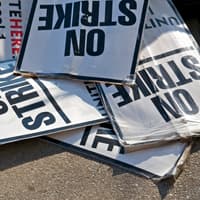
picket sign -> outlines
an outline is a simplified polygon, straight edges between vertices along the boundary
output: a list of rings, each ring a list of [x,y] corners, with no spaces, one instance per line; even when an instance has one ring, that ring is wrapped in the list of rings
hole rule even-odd
[[[149,0],[114,0],[108,1],[104,0],[88,1],[66,0],[57,0],[55,5],[55,0],[34,0],[24,40],[22,45],[22,49],[17,64],[16,73],[26,73],[26,75],[38,75],[69,77],[73,79],[77,79],[94,81],[118,83],[128,82],[132,82],[133,76],[137,62],[138,55],[148,3]]]
[[[0,61],[16,58],[20,51],[21,46],[23,37],[24,35],[32,3],[32,0],[1,0],[0,3]]]
[[[79,82],[63,80],[39,79],[26,78],[21,76],[14,76],[12,72],[13,72],[15,61],[0,62],[0,125],[1,129],[0,140],[0,144],[2,144],[27,138],[50,134],[62,131],[99,124],[108,121],[107,117],[96,88],[94,84],[90,83],[86,83],[84,84]]]
[[[200,57],[199,50],[189,31],[177,12],[174,6],[170,0],[165,1],[161,0],[152,0],[150,4],[143,40],[143,44],[140,53],[140,60],[136,72],[135,83],[132,87],[127,87],[105,84],[98,85],[108,112],[114,128],[121,144],[128,148],[142,148],[154,145],[159,145],[166,142],[183,138],[185,139],[192,136],[199,136],[200,128],[200,94],[199,90],[200,86]]]
[[[64,145],[70,150],[74,151],[83,155],[83,154],[92,158],[103,161],[107,163],[114,164],[125,169],[153,179],[158,180],[166,178],[170,176],[176,176],[180,171],[183,164],[189,153],[191,147],[189,143],[182,143],[178,142],[156,148],[151,148],[147,150],[143,150],[135,152],[128,153],[124,153],[124,149],[119,143],[117,138],[114,132],[110,129],[104,127],[104,125],[99,126],[89,127],[83,129],[76,130],[50,135],[46,139],[58,144]]]

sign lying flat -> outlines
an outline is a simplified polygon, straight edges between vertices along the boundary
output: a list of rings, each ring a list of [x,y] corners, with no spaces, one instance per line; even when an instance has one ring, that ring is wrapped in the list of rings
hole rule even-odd
[[[0,144],[6,143],[26,138],[35,137],[41,135],[46,135],[65,130],[88,126],[88,124],[95,125],[107,121],[105,113],[99,101],[94,85],[90,84],[83,84],[75,82],[62,80],[56,80],[46,79],[48,80],[26,78],[19,76],[13,76],[12,72],[14,67],[15,61],[9,61],[11,62],[0,63],[0,126],[1,130],[0,139]]]
[[[166,141],[189,137],[193,135],[199,135],[200,129],[199,122],[200,124],[200,95],[199,91],[200,85],[200,55],[190,34],[176,12],[174,12],[173,8],[169,1],[155,0],[150,2],[150,8],[146,28],[144,32],[144,40],[142,49],[140,55],[141,59],[137,68],[135,83],[132,87],[128,87],[109,85],[101,85],[100,89],[104,98],[104,101],[117,134],[122,144],[128,147],[141,147],[144,145],[160,144]]]
[[[28,16],[30,11],[32,0],[1,0],[0,3],[0,60],[5,60],[15,58],[19,53],[26,26],[28,20]]]
[[[184,158],[182,161],[188,156],[183,156],[184,153],[188,145],[185,143],[174,143],[167,145],[163,145],[162,147],[145,150],[129,153],[124,154],[123,147],[119,143],[113,131],[106,129],[102,127],[88,127],[85,129],[81,129],[63,133],[54,134],[49,136],[49,140],[53,140],[55,142],[75,147],[80,150],[80,152],[84,153],[83,150],[86,150],[86,155],[94,154],[97,160],[99,154],[105,161],[116,163],[124,167],[131,169],[136,172],[142,174],[146,176],[154,176],[163,177],[172,175],[176,175],[180,159]],[[149,173],[145,173],[140,170],[143,170]]]
[[[22,50],[17,65],[17,71],[33,73],[50,75],[64,75],[73,78],[88,80],[111,82],[118,83],[126,81],[130,78],[130,74],[134,73],[137,60],[141,37],[147,8],[148,0],[104,0],[88,1],[66,0],[57,0],[55,5],[55,0],[34,0],[31,13],[24,40]]]

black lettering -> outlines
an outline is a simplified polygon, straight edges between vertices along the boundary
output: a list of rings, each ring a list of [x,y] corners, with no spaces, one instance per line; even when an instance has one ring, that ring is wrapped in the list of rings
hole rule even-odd
[[[5,34],[2,34],[0,35],[0,39],[6,39],[6,37]],[[0,26],[0,28],[4,28]],[[4,27],[5,28],[5,27]]]
[[[22,11],[16,11],[12,10],[11,12],[10,10],[10,17],[20,17],[21,18],[22,17],[21,12]]]
[[[174,90],[173,95],[178,105],[180,106],[184,113],[188,114],[189,115],[193,115],[198,113],[199,111],[199,109],[197,105],[190,94],[190,93],[185,90],[181,89],[179,89],[175,91]]]
[[[21,83],[11,85],[4,87],[0,88],[1,91],[3,92],[8,91],[13,89],[22,87],[26,85],[29,85],[29,82],[25,81],[23,82],[19,82]]]
[[[85,146],[88,138],[90,134],[92,127],[90,126],[91,127],[86,127],[84,131],[83,135],[81,139],[80,145]]]
[[[8,106],[7,106],[5,102],[4,104],[4,102],[0,100],[0,115],[6,113],[8,110]]]
[[[91,97],[93,93],[94,94],[97,96],[98,96],[97,91],[97,90],[96,86],[92,83],[92,84],[89,82],[85,82],[85,85],[88,91],[91,95]]]
[[[151,15],[154,15],[155,14],[152,8],[151,9],[150,5],[148,10]]]
[[[87,41],[87,51],[88,55],[93,56],[97,56],[101,55],[104,51],[105,39],[105,34],[103,30],[98,29],[94,29],[88,32]],[[96,44],[95,46],[95,42],[96,40]],[[96,46],[96,50],[95,48]]]
[[[104,50],[105,38],[105,34],[102,30],[96,29],[94,29],[88,32],[87,39],[87,43],[85,42],[86,40],[86,30],[81,29],[80,31],[79,42],[77,39],[77,35],[75,30],[73,30],[67,31],[66,36],[65,55],[66,56],[70,56],[71,54],[71,49],[73,50],[74,56],[84,56],[85,54],[85,45],[87,45],[87,46],[86,50],[88,55],[93,56],[98,56],[102,54]]]
[[[13,67],[9,68],[7,68],[2,70],[1,68],[0,70],[0,75],[3,75],[8,74],[13,72]],[[2,77],[4,78],[0,78],[0,81],[6,81],[7,79],[7,77]],[[13,75],[10,75],[11,78]]]
[[[168,113],[170,113],[173,117],[178,118],[179,118],[183,115],[182,114],[176,103],[171,96],[170,93],[165,93],[164,96],[166,97],[167,101],[166,101],[160,97],[158,96],[151,98],[152,101],[155,106],[160,114],[166,122],[172,121],[171,120],[171,119]]]
[[[141,78],[137,75],[136,77],[135,84],[132,86],[131,87],[133,94],[134,99],[135,101],[141,99],[141,97],[140,93],[141,93],[146,97],[152,94],[150,92],[143,82]]]
[[[10,91],[5,94],[6,97],[8,101],[11,105],[15,104],[28,100],[32,99],[39,96],[37,92],[32,92],[26,93],[29,91],[33,89],[34,88],[30,85],[20,88],[18,91]]]
[[[136,10],[137,8],[137,4],[135,0],[122,0],[119,4],[119,10],[126,16],[119,16],[118,19],[119,23],[122,25],[128,26],[133,25],[135,24],[137,19],[136,20],[136,15],[130,10]],[[130,7],[128,8],[127,9],[127,4]]]
[[[81,21],[82,25],[89,26],[98,26],[99,16],[99,1],[94,1],[90,2],[92,3],[91,9],[92,9],[91,13],[89,10],[89,2],[87,1],[82,1],[82,13],[85,14],[81,17]]]
[[[86,32],[85,30],[81,29],[80,31],[79,42],[78,44],[76,32],[75,30],[70,30],[66,32],[66,37],[65,52],[65,56],[70,56],[71,46],[72,44],[73,53],[74,51],[74,56],[84,56],[85,48]]]
[[[163,65],[161,64],[155,67],[160,70],[161,75],[160,75],[156,72],[154,68],[150,67],[147,68],[147,70],[154,80],[155,79],[156,79],[156,83],[159,88],[161,89],[165,89],[172,88],[176,87],[176,85],[173,81],[168,73],[165,69]]]
[[[146,84],[153,94],[160,91],[158,89],[151,79],[145,70],[140,70],[139,72],[140,76],[144,79],[143,80]]]
[[[196,80],[200,80],[200,67],[198,59],[191,55],[187,55],[187,56],[182,57],[181,61],[182,63],[186,68],[194,70],[195,71],[193,71],[189,73],[192,78]]]
[[[19,1],[16,3],[9,3],[9,7],[10,6],[18,7],[18,10],[21,10],[21,0],[17,0]]]
[[[2,12],[1,8],[0,9],[0,29],[2,29],[6,28],[4,24],[3,25],[3,20],[1,16],[2,16]],[[6,39],[6,37],[4,33],[0,34],[0,39]],[[0,7],[1,7],[1,0],[0,2]]]
[[[25,128],[30,130],[34,130],[39,128],[42,124],[43,123],[47,126],[53,124],[56,120],[55,118],[51,113],[47,112],[43,112],[39,114],[38,114],[35,119],[34,121],[32,118],[33,117],[27,117],[22,120],[22,123]]]
[[[179,86],[193,82],[192,81],[192,79],[188,78],[186,78],[184,74],[182,72],[178,67],[174,61],[169,61],[168,64],[171,68],[179,81],[175,83]]]
[[[45,25],[43,26],[38,26],[38,30],[52,30],[53,21],[54,11],[54,5],[40,5],[40,9],[45,9],[46,11],[46,15],[42,17],[39,17],[39,21],[41,21],[45,23]]]
[[[118,103],[116,104],[120,107],[121,107],[126,105],[132,102],[132,100],[128,93],[124,87],[120,85],[116,85],[114,86],[117,90],[117,92],[113,94],[112,93],[113,98],[122,97],[119,99],[123,99]],[[105,85],[108,87],[111,85]]]
[[[66,28],[70,27],[71,23],[72,7],[72,3],[68,3],[66,4],[65,5],[65,11],[63,10],[63,6],[61,4],[57,4],[56,6],[56,10],[57,12],[58,18],[55,24],[54,29],[59,29],[61,26],[64,20],[64,28]]]
[[[168,18],[170,25],[174,26],[175,25],[179,25],[180,24],[177,18],[173,17],[169,17],[169,20]]]
[[[100,26],[113,26],[117,24],[117,22],[112,20],[113,6],[113,1],[109,0],[107,0],[105,3],[105,17],[104,22],[100,22]]]
[[[103,111],[104,110],[102,102],[100,97],[96,97],[98,98],[95,98],[92,100],[96,102],[96,107],[100,107]]]
[[[28,105],[23,107],[19,108],[16,106],[12,106],[13,109],[18,117],[18,118],[22,118],[23,117],[23,113],[36,109],[40,108],[46,105],[44,103],[43,101],[39,101],[39,102]]]
[[[2,91],[6,91],[7,89],[5,88],[8,88],[9,91],[9,87],[10,88],[17,88],[17,85],[23,83],[21,82],[26,82],[26,84],[29,84],[23,77],[17,78],[15,76],[11,75],[9,76],[5,77],[7,78],[2,78],[4,79],[1,83],[0,81],[0,88]],[[0,80],[1,81],[1,78]],[[15,86],[16,84],[16,87]]]
[[[74,5],[73,13],[72,24],[73,27],[78,26],[79,26],[80,11],[80,2],[75,2]]]
[[[113,151],[114,146],[116,146],[120,148],[120,152],[118,153],[123,154],[124,152],[124,150],[119,143],[118,140],[114,140],[114,139],[107,138],[100,136],[97,135],[94,140],[93,145],[92,143],[92,148],[97,148],[98,144],[101,143],[106,144],[108,145],[107,150],[108,151]]]
[[[162,19],[155,18],[156,21],[159,27],[161,27],[164,23],[164,25],[168,25],[167,19],[164,17],[160,18]]]
[[[145,29],[149,29],[157,27],[156,26],[156,24],[153,19],[149,19],[149,24],[148,22],[145,26]]]

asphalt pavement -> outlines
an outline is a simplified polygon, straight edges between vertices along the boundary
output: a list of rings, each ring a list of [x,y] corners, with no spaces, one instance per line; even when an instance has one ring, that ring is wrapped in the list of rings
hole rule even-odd
[[[199,200],[200,194],[200,140],[196,141],[192,150],[192,154],[188,159],[181,174],[175,182],[171,179],[166,180],[156,184],[150,180],[137,175],[119,167],[104,163],[84,157],[70,151],[65,148],[38,138],[0,146],[0,200],[68,200],[98,200],[107,199],[112,200],[131,199],[135,200],[140,199],[144,200],[147,199],[155,200],[160,199],[173,200],[186,199]]]

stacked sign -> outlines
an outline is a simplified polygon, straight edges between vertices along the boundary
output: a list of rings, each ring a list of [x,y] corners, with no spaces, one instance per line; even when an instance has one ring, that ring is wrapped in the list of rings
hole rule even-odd
[[[200,120],[199,109],[198,81],[200,77],[200,55],[192,37],[170,0],[106,0],[94,1],[62,0],[33,0],[31,8],[27,5],[27,1],[18,0],[17,2],[11,1],[0,1],[0,6],[6,8],[11,16],[19,16],[23,19],[10,20],[14,25],[1,18],[0,37],[1,59],[5,60],[16,56],[19,50],[7,50],[13,45],[21,45],[21,41],[27,21],[26,16],[30,15],[20,53],[17,61],[4,61],[0,63],[0,107],[1,129],[0,144],[6,143],[18,140],[47,135],[48,140],[64,145],[79,152],[117,164],[149,177],[161,179],[178,173],[179,166],[183,163],[191,147],[190,138],[199,135],[199,124]],[[15,36],[15,38],[9,38],[9,44],[4,45],[5,36]],[[9,6],[14,6],[24,11],[13,11]],[[24,29],[10,30],[14,26]],[[102,83],[96,84],[91,81]],[[19,23],[23,22],[23,26]]]
[[[99,85],[106,107],[121,144],[128,148],[143,148],[150,145],[155,145],[182,138],[187,138],[195,135],[199,135],[200,130],[199,121],[200,123],[199,104],[200,95],[198,91],[200,86],[198,81],[200,78],[200,54],[194,42],[185,25],[182,21],[178,14],[174,12],[174,8],[170,1],[153,0],[150,4],[145,27],[142,47],[140,52],[139,61],[136,71],[135,83],[130,87],[106,84],[104,85]]]
[[[54,0],[34,0],[24,41],[17,65],[17,71],[26,72],[34,74],[51,76],[62,76],[84,80],[89,80],[110,82],[117,83],[132,81],[133,75],[136,65],[137,59],[148,2],[148,0],[120,0],[110,1],[100,0],[96,1],[58,0],[56,5]]]
[[[102,106],[99,102],[99,97],[97,92],[95,92],[95,85],[90,83],[85,83],[72,82],[64,80],[38,79],[27,78],[13,75],[13,71],[15,63],[14,61],[8,61],[4,63],[1,63],[0,70],[0,91],[1,97],[0,101],[1,109],[0,108],[1,127],[2,133],[0,137],[0,144],[1,144],[25,138],[29,138],[41,135],[45,135],[57,132],[64,131],[87,126],[99,124],[108,121],[106,114],[102,108]],[[96,94],[95,98],[93,98],[93,94]]]

